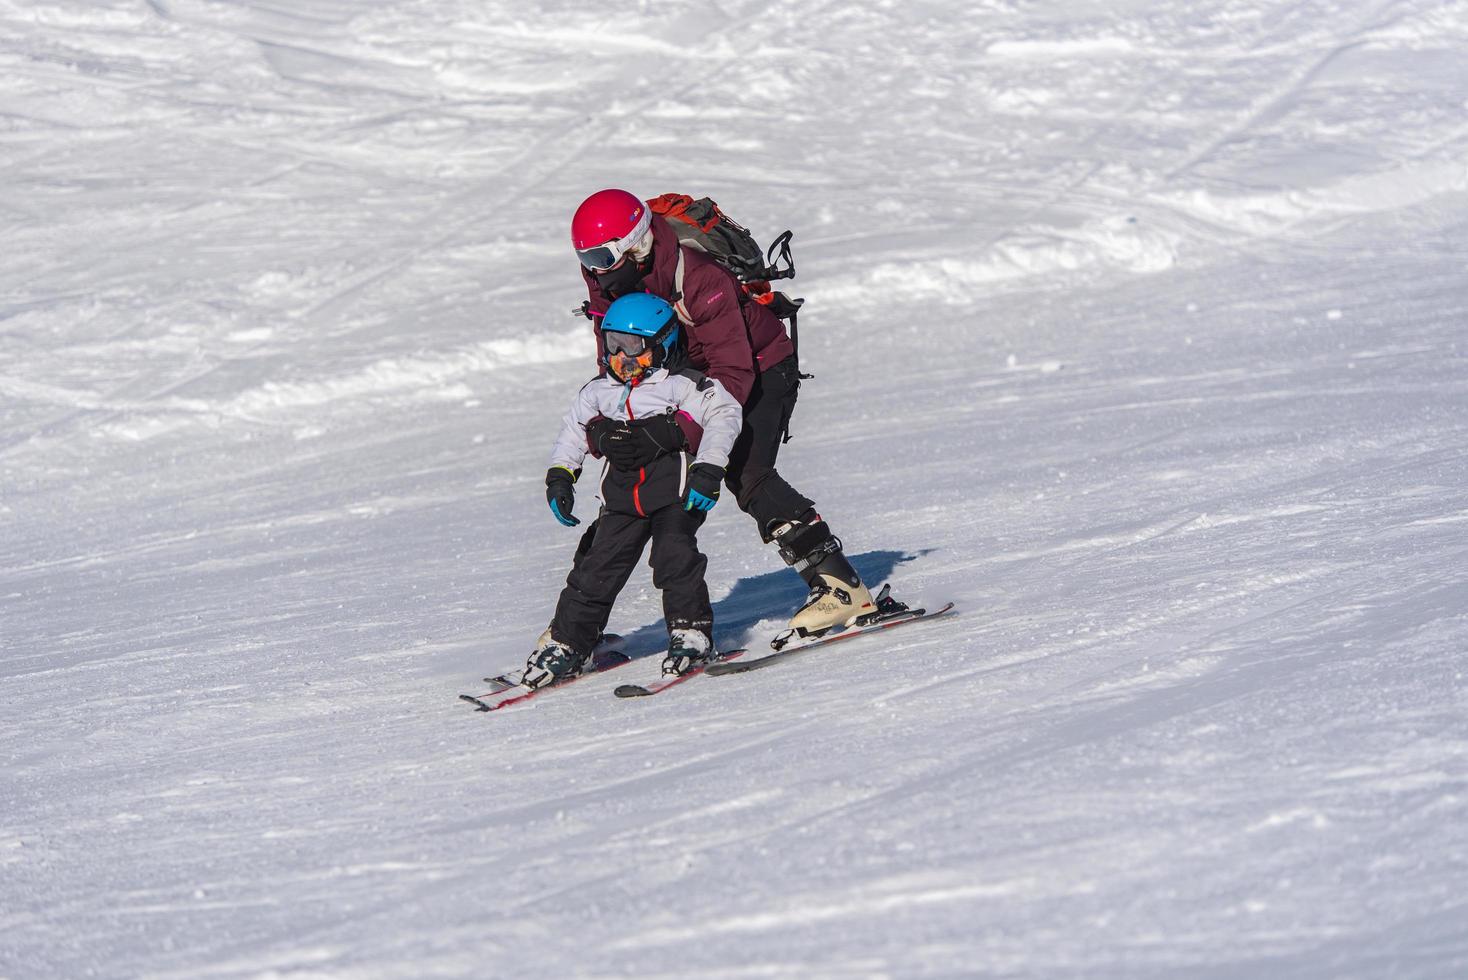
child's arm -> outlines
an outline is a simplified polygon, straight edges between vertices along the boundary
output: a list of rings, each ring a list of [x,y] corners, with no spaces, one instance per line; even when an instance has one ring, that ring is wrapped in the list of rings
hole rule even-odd
[[[727,466],[729,455],[743,427],[743,408],[730,392],[718,381],[710,377],[706,377],[694,387],[691,383],[679,406],[704,430],[694,463],[705,463],[720,467]]]
[[[599,412],[596,398],[593,389],[600,379],[595,379],[582,388],[563,419],[551,456],[550,468],[563,468],[574,474],[578,473],[587,454],[587,443],[586,426]]]

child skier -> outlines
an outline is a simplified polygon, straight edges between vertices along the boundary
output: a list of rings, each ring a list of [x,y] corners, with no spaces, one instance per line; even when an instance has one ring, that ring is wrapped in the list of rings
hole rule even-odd
[[[680,444],[635,467],[622,467],[609,457],[600,486],[603,503],[589,549],[579,555],[561,593],[553,620],[527,661],[522,683],[535,689],[581,673],[605,627],[613,605],[650,539],[654,586],[661,590],[670,646],[662,665],[663,673],[680,675],[715,658],[711,606],[705,580],[706,558],[697,550],[696,531],[718,498],[730,452],[743,427],[741,404],[717,381],[687,367],[674,308],[649,293],[633,293],[619,298],[608,308],[602,325],[604,374],[585,384],[563,421],[546,478],[548,503],[556,520],[568,527],[581,523],[572,513],[575,485],[590,444],[600,455],[647,419],[659,421],[681,413],[702,429],[701,440],[687,452]]]

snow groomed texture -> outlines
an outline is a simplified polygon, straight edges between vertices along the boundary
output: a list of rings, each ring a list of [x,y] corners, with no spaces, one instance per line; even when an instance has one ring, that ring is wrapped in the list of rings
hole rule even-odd
[[[0,976],[454,978],[494,968],[513,977],[1468,977],[1468,653],[1468,381],[1464,244],[1468,239],[1468,6],[1443,0],[1149,0],[1104,4],[1001,0],[571,3],[561,0],[0,0],[0,705]],[[760,238],[794,229],[804,383],[780,469],[817,501],[860,571],[916,605],[958,601],[954,629],[902,629],[841,647],[839,671],[794,665],[629,704],[609,696],[624,671],[486,718],[451,697],[466,680],[519,663],[546,623],[578,537],[550,519],[541,482],[559,414],[596,368],[568,221],[579,200],[608,185],[710,195]],[[728,499],[700,531],[720,637],[751,646],[776,633],[805,591]],[[643,656],[666,640],[658,594],[639,570],[611,622]],[[799,703],[769,695],[798,673]],[[577,487],[594,514],[594,470]]]

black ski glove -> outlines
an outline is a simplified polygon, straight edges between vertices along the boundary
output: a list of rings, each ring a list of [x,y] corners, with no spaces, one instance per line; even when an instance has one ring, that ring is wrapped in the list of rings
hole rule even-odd
[[[689,467],[687,479],[687,489],[683,498],[685,510],[709,511],[714,507],[718,499],[725,472],[724,468],[706,463],[696,463]]]
[[[626,437],[617,433],[625,431],[625,423],[603,416],[599,416],[587,425],[586,430],[589,448],[601,457],[608,457],[607,447],[612,439]]]
[[[567,527],[573,527],[579,524],[580,520],[571,514],[574,501],[574,483],[577,475],[563,467],[557,466],[549,469],[546,476],[546,495],[551,510],[557,521]]]
[[[660,455],[679,451],[685,447],[684,433],[671,413],[625,423],[602,419],[588,427],[588,437],[594,447],[618,469],[634,470],[647,466]]]

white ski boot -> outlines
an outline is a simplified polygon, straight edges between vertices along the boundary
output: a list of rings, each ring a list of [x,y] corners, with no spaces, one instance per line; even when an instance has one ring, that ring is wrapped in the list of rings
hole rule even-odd
[[[857,579],[855,584],[844,582],[835,575],[818,574],[805,602],[790,620],[788,627],[800,636],[818,636],[834,628],[848,626],[861,617],[877,611],[869,589]]]
[[[843,553],[841,543],[818,516],[812,521],[791,521],[776,527],[772,533],[784,560],[806,580],[810,591],[805,601],[789,622],[787,632],[800,637],[820,636],[834,629],[850,625],[859,618],[877,612],[877,606],[870,592]]]
[[[567,645],[554,640],[551,636],[551,632],[548,628],[538,640],[537,646],[528,659],[520,683],[532,689],[538,689],[577,676],[584,671],[589,660],[589,654],[579,654]]]
[[[669,649],[662,663],[662,674],[666,676],[681,676],[696,668],[704,666],[718,658],[710,637],[702,631],[693,629],[675,629],[670,631]]]

